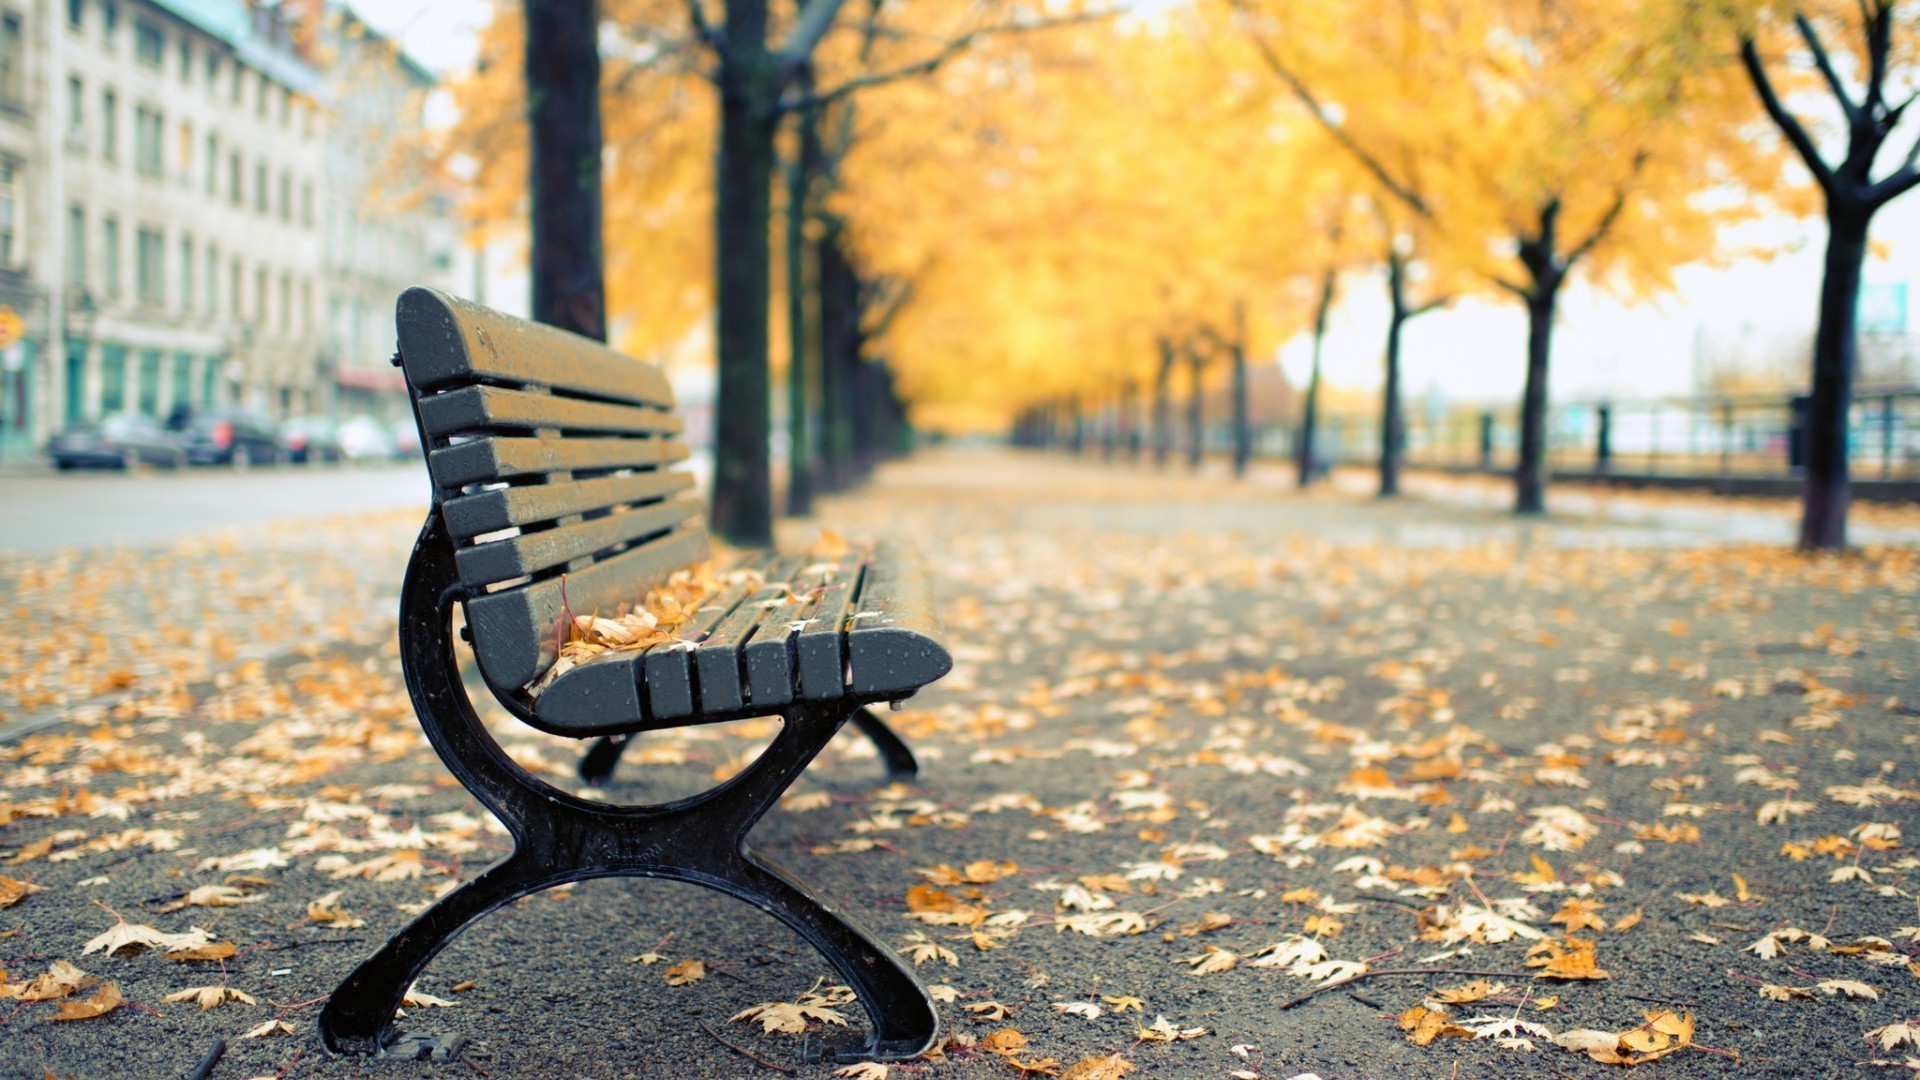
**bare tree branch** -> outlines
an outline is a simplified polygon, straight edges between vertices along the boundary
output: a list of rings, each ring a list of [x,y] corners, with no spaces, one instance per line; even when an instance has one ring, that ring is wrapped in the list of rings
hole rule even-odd
[[[1432,209],[1415,189],[1395,178],[1378,158],[1359,144],[1352,135],[1330,116],[1324,106],[1300,77],[1277,54],[1261,35],[1249,28],[1246,34],[1265,64],[1288,88],[1324,130],[1378,180],[1387,191],[1423,217],[1432,218]],[[1238,12],[1248,16],[1244,0],[1229,0]]]
[[[786,43],[776,54],[776,93],[798,72],[799,68],[809,62],[816,47],[832,27],[839,13],[843,0],[805,0]]]
[[[1529,287],[1516,283],[1497,274],[1492,274],[1488,278],[1494,285],[1507,291],[1524,300],[1532,298],[1533,290]]]
[[[1861,106],[1852,100],[1844,86],[1813,26],[1803,13],[1796,12],[1794,19],[1797,30],[1811,51],[1817,66],[1850,123],[1859,123],[1863,117]]]
[[[1882,1],[1867,20],[1864,28],[1866,33],[1869,62],[1869,75],[1866,100],[1869,106],[1877,105],[1884,108],[1884,92],[1888,57],[1891,44],[1892,29],[1890,24],[1891,4]]]
[[[1112,17],[1117,11],[1109,10],[1056,18],[1000,24],[975,29],[948,41],[935,53],[925,59],[897,68],[852,78],[828,90],[782,101],[780,111],[789,112],[832,104],[863,90],[914,77],[930,74],[983,39],[996,36],[1033,32],[1096,21]]]
[[[1566,258],[1560,269],[1568,270],[1602,241],[1621,215],[1631,188],[1648,159],[1648,152],[1643,149],[1636,156],[1629,177],[1624,181],[1616,192],[1612,203],[1594,229]]]
[[[704,7],[704,0],[685,0],[690,20],[696,36],[702,43],[717,52],[725,50],[725,37],[708,21]]]
[[[1406,311],[1405,318],[1409,319],[1448,306],[1454,298],[1449,295],[1440,295]]]
[[[1823,190],[1832,193],[1835,180],[1832,170],[1821,157],[1810,136],[1797,118],[1787,111],[1776,94],[1752,39],[1742,40],[1741,52],[1742,61],[1766,111],[1796,150]]]

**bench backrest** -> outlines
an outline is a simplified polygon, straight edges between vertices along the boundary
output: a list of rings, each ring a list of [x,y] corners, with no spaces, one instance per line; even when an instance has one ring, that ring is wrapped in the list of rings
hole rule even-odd
[[[415,286],[401,295],[396,312],[400,355],[422,436],[436,507],[456,546],[456,564],[468,595],[467,616],[482,674],[497,693],[516,694],[555,661],[561,611],[609,616],[640,599],[648,583],[708,556],[708,537],[690,472],[669,469],[688,456],[670,385],[659,368],[565,331],[515,318],[435,290]]]

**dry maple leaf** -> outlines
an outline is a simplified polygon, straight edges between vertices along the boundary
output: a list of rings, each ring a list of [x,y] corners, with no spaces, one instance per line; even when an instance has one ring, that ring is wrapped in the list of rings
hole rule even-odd
[[[1051,1007],[1057,1012],[1069,1015],[1077,1015],[1089,1020],[1097,1019],[1104,1013],[1098,1004],[1090,1002],[1054,1002]]]
[[[981,1040],[979,1046],[989,1052],[1002,1055],[1010,1055],[1026,1048],[1028,1041],[1023,1034],[1012,1028],[1003,1028],[992,1033]]]
[[[61,1003],[53,1020],[58,1021],[72,1021],[90,1019],[105,1015],[120,1006],[124,1000],[116,983],[110,981],[103,984],[88,998],[78,1001],[68,1000]]]
[[[1178,1028],[1163,1016],[1158,1016],[1153,1024],[1137,1029],[1137,1037],[1144,1042],[1168,1042],[1188,1040],[1198,1038],[1208,1033],[1206,1028]]]
[[[365,920],[352,915],[339,906],[339,900],[342,895],[342,890],[336,890],[325,894],[309,902],[306,907],[306,917],[313,922],[341,929],[361,928],[365,926]]]
[[[158,912],[165,913],[180,910],[188,906],[221,907],[260,902],[264,900],[264,896],[247,894],[243,890],[227,885],[216,884],[196,887],[180,898],[159,908]]]
[[[908,952],[916,967],[929,960],[937,960],[954,967],[959,967],[957,954],[933,941],[923,932],[917,931],[906,935],[905,940],[909,943],[902,951]]]
[[[25,983],[8,983],[0,977],[0,999],[9,998],[32,1002],[62,998],[97,984],[99,981],[63,959],[52,962],[47,972]]]
[[[1060,1080],[1118,1080],[1134,1070],[1134,1066],[1120,1055],[1116,1054],[1085,1058],[1071,1066],[1060,1074]]]
[[[294,1034],[294,1030],[289,1024],[279,1020],[270,1020],[250,1029],[241,1035],[241,1039],[254,1039],[272,1036],[289,1036]]]
[[[237,952],[237,948],[232,941],[221,941],[177,949],[169,949],[165,954],[166,959],[178,962],[207,961],[218,961],[233,957]]]
[[[1830,979],[1817,982],[1813,988],[1833,996],[1844,995],[1855,999],[1878,1000],[1880,995],[1877,989],[1867,984],[1853,980],[1837,979]]]
[[[1888,1025],[1866,1032],[1864,1037],[1871,1042],[1878,1042],[1880,1051],[1891,1051],[1904,1042],[1920,1051],[1920,1021],[1907,1021]]]
[[[1475,1002],[1492,995],[1505,992],[1507,988],[1504,984],[1493,984],[1484,977],[1455,988],[1439,990],[1430,996],[1433,1001],[1445,1004],[1462,1004]]]
[[[832,1074],[836,1077],[848,1078],[846,1080],[886,1080],[890,1074],[890,1066],[875,1062],[860,1062],[837,1070]]]
[[[1122,995],[1120,996],[1104,996],[1103,1000],[1108,1003],[1116,1014],[1128,1011],[1143,1012],[1145,1001],[1136,997]]]
[[[27,896],[44,891],[43,887],[27,881],[0,874],[0,909],[8,908],[18,903]]]
[[[358,877],[378,882],[409,880],[443,872],[425,865],[418,850],[400,850],[355,864],[339,856],[330,856],[317,861],[314,868],[328,873],[335,879]]]
[[[1200,955],[1182,958],[1181,962],[1188,964],[1193,975],[1202,975],[1226,972],[1232,970],[1241,958],[1236,953],[1209,945]]]
[[[1567,938],[1562,941],[1546,940],[1528,949],[1526,966],[1542,968],[1536,977],[1566,980],[1594,980],[1611,978],[1610,973],[1597,967],[1595,961],[1595,942],[1581,939]]]
[[[1796,999],[1813,999],[1814,995],[1806,989],[1780,984],[1763,984],[1756,990],[1759,996],[1771,1000],[1784,1002]]]
[[[1419,1046],[1427,1046],[1438,1037],[1472,1038],[1472,1032],[1454,1022],[1446,1011],[1417,1005],[1398,1016],[1398,1023],[1407,1034],[1408,1040]]]
[[[683,986],[702,980],[706,975],[705,963],[699,959],[687,958],[665,969],[662,975],[668,986]]]
[[[202,1013],[228,1001],[251,1005],[258,1004],[255,998],[234,988],[226,986],[206,986],[186,989],[162,997],[163,1002],[187,1002],[198,1003]]]
[[[1008,1014],[1008,1007],[996,1001],[987,1001],[968,1005],[967,1010],[973,1014],[976,1022],[992,1022],[1004,1019]]]
[[[1603,931],[1607,929],[1607,923],[1594,912],[1605,905],[1576,898],[1569,898],[1559,911],[1552,916],[1549,921],[1563,923],[1568,933],[1590,928],[1596,931]]]
[[[212,944],[212,938],[204,931],[195,927],[184,933],[170,934],[142,924],[130,924],[122,920],[105,932],[90,940],[83,946],[83,956],[100,950],[111,956],[126,949],[135,952],[148,948],[156,948],[170,953],[200,948]]]

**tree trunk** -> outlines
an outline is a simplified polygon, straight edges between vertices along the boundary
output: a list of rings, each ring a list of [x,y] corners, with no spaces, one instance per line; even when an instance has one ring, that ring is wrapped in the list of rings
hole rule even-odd
[[[1379,497],[1388,498],[1398,495],[1404,441],[1404,431],[1400,384],[1401,378],[1401,338],[1403,326],[1409,315],[1405,294],[1405,263],[1397,252],[1390,251],[1388,257],[1388,274],[1390,305],[1390,318],[1387,336],[1382,397],[1381,439],[1379,465]]]
[[[1312,483],[1318,466],[1316,455],[1318,400],[1320,390],[1322,349],[1330,312],[1336,293],[1337,274],[1331,267],[1325,271],[1314,324],[1310,378],[1305,398],[1300,436],[1296,450],[1297,486],[1303,489]]]
[[[1829,198],[1828,213],[1829,230],[1814,351],[1811,394],[1807,418],[1803,514],[1799,543],[1801,550],[1839,551],[1845,548],[1850,489],[1847,436],[1853,382],[1857,366],[1856,310],[1867,246],[1869,211],[1846,200]]]
[[[1159,343],[1161,355],[1155,381],[1155,396],[1153,405],[1155,437],[1154,458],[1156,467],[1164,468],[1168,464],[1173,445],[1171,389],[1170,385],[1175,359],[1174,347],[1170,341],[1162,338]]]
[[[766,6],[764,0],[729,0],[719,82],[721,117],[716,172],[715,233],[717,262],[716,333],[718,361],[712,525],[719,537],[739,547],[766,547],[772,542],[772,498],[769,462],[770,384],[767,359],[769,339],[771,182],[775,162],[772,60],[766,48]]]
[[[1188,462],[1190,470],[1196,471],[1201,467],[1204,450],[1204,419],[1202,390],[1203,358],[1198,348],[1189,350],[1190,391],[1188,424],[1190,437]]]
[[[1236,478],[1245,476],[1252,452],[1248,392],[1248,376],[1246,352],[1246,325],[1244,304],[1237,303],[1235,310],[1235,336],[1231,346],[1233,474]]]
[[[599,91],[598,23],[595,0],[527,0],[525,7],[525,71],[530,135],[531,271],[531,313],[535,320],[602,341],[606,339],[601,172],[602,139]]]
[[[841,247],[841,229],[838,221],[829,221],[825,234],[816,246],[819,282],[821,338],[821,486],[828,490],[844,490],[853,483],[853,443],[852,412],[855,389],[852,369],[857,352],[858,283]]]
[[[1515,513],[1538,514],[1545,511],[1546,457],[1549,364],[1553,322],[1556,312],[1560,278],[1550,274],[1543,279],[1536,278],[1535,289],[1526,298],[1529,329],[1526,378],[1521,407],[1521,434],[1519,460],[1514,474],[1516,491]]]
[[[811,108],[795,114],[799,148],[795,159],[788,163],[785,244],[789,345],[788,402],[788,485],[786,513],[793,516],[810,514],[814,485],[815,456],[813,414],[817,407],[819,333],[816,278],[810,246],[805,235],[813,179],[817,172],[818,141],[814,129],[817,114]]]

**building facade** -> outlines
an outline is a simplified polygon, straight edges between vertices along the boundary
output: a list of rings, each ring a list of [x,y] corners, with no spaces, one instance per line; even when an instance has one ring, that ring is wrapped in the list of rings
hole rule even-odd
[[[393,297],[404,285],[427,279],[454,239],[444,203],[409,202],[382,213],[373,183],[391,139],[417,128],[418,100],[431,77],[361,27],[346,39],[352,16],[320,7],[235,0],[0,0],[0,309],[0,344],[17,321],[18,339],[0,351],[0,457],[27,457],[62,425],[130,410],[164,419],[179,409],[240,409],[273,418],[366,410],[395,397],[388,316]]]

